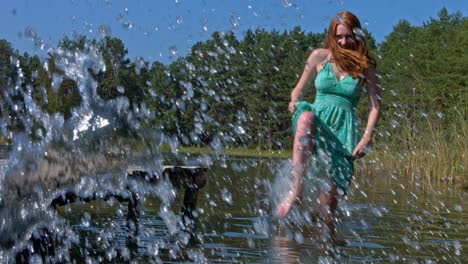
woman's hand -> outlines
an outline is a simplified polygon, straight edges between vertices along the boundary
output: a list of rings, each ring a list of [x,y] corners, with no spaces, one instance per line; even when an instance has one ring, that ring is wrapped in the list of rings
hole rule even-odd
[[[294,113],[296,109],[295,108],[295,103],[298,101],[294,100],[292,100],[289,102],[288,109],[291,113]]]
[[[352,154],[352,158],[353,160],[361,158],[366,154],[366,148],[371,144],[372,138],[370,134],[366,132],[363,136],[362,138],[355,148]]]

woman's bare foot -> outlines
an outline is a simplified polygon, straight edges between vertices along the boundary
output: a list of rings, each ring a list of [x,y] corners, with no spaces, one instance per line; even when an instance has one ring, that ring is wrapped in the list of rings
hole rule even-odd
[[[278,216],[282,218],[283,218],[290,212],[292,205],[296,199],[297,198],[296,195],[292,194],[291,194],[284,199],[283,199],[281,203],[277,206],[277,210],[276,211]]]

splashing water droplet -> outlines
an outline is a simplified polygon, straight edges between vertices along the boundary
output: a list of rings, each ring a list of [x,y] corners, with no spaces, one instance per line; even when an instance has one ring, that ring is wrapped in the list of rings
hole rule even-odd
[[[98,31],[101,38],[106,38],[104,37],[109,36],[113,33],[111,33],[111,29],[110,26],[106,25],[101,25],[100,27],[99,25]]]
[[[392,128],[396,128],[400,126],[399,122],[393,119],[390,121]]]
[[[462,246],[460,242],[461,241],[456,240],[453,242],[455,250],[455,254],[458,256],[461,256],[462,252],[461,254],[462,250]]]
[[[89,213],[87,212],[85,212],[81,220],[81,224],[85,227],[89,227],[90,225],[91,217]]]
[[[293,4],[292,0],[283,0],[282,2],[284,7],[289,7],[293,6]]]
[[[225,188],[224,188],[221,190],[222,200],[230,205],[233,205],[232,194]]]
[[[125,88],[121,86],[119,86],[118,85],[117,90],[120,94],[124,94],[125,92]]]
[[[371,212],[372,210],[372,212],[375,216],[380,218],[384,216],[383,215],[382,211],[378,208],[372,208]]]
[[[309,136],[304,136],[300,138],[299,141],[301,144],[305,146],[309,144]]]
[[[177,100],[176,103],[176,105],[180,111],[185,111],[185,102],[182,100]]]
[[[192,83],[183,81],[180,81],[179,83],[183,88],[184,86],[185,90],[183,99],[189,99],[193,97],[194,95],[193,87]]]
[[[237,29],[239,25],[238,18],[235,14],[231,14],[230,18],[230,22],[232,26],[233,29]]]
[[[120,13],[116,15],[115,18],[118,22],[119,21],[123,19],[123,15]]]
[[[304,237],[302,233],[298,231],[299,232],[295,232],[294,236],[294,240],[299,244],[303,244],[304,242]]]
[[[215,137],[210,144],[210,145],[214,150],[218,152],[222,150],[222,146],[221,142],[218,137]]]
[[[177,55],[176,54],[178,51],[176,47],[177,46],[172,46],[169,48],[169,52],[173,55]]]
[[[127,21],[123,23],[122,26],[124,29],[131,30],[133,27],[133,23],[131,21]]]
[[[215,207],[217,207],[217,205],[215,201],[211,200],[209,202],[210,206]]]
[[[195,71],[196,70],[195,66],[191,63],[190,62],[186,62],[185,66],[186,64],[186,66],[189,70],[190,71]]]
[[[365,36],[365,34],[361,28],[356,27],[355,26],[352,30],[355,35],[361,38],[364,38]]]

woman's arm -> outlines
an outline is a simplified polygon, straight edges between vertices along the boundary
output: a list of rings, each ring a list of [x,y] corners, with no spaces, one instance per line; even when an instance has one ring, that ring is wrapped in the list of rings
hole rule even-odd
[[[369,145],[372,140],[372,135],[379,117],[380,107],[381,102],[380,91],[377,81],[375,65],[370,63],[370,66],[366,73],[366,86],[368,97],[369,106],[370,110],[366,127],[365,132],[364,132],[360,141],[357,145],[352,154],[353,159],[359,158],[365,155],[365,147]]]
[[[289,111],[294,112],[295,108],[294,104],[298,101],[302,93],[302,91],[306,86],[310,86],[311,83],[314,79],[316,75],[318,65],[321,65],[327,58],[329,54],[329,51],[325,49],[315,49],[310,55],[308,59],[300,79],[291,93],[291,100],[288,107]]]

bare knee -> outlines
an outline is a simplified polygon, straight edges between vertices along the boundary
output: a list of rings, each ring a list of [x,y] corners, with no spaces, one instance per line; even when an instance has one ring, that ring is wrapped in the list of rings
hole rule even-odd
[[[297,123],[296,131],[296,135],[302,135],[300,136],[308,135],[312,135],[313,130],[314,126],[314,118],[312,112],[308,111],[306,111],[299,116]]]
[[[307,167],[308,162],[308,158],[311,152],[312,148],[312,142],[314,126],[313,124],[314,120],[312,112],[306,111],[301,114],[298,119],[297,122],[296,130],[294,138],[293,149],[293,165],[301,165],[300,168],[301,171]]]
[[[314,126],[313,124],[314,120],[312,112],[306,111],[300,115],[297,122],[295,138],[294,139],[294,151],[299,151],[305,153],[311,150],[312,144],[313,132]]]

